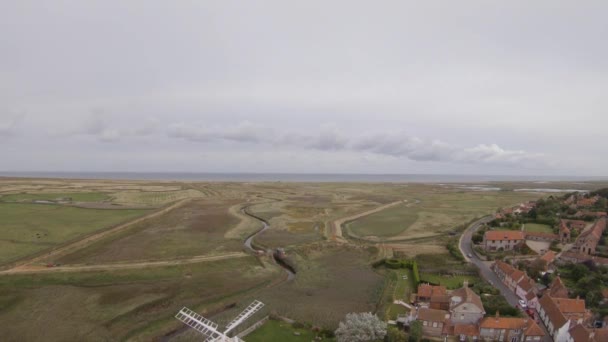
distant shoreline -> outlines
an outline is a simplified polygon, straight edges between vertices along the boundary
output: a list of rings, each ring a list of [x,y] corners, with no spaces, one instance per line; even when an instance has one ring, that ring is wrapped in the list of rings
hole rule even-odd
[[[233,182],[325,182],[329,183],[336,182],[395,183],[464,183],[489,182],[552,182],[590,182],[608,180],[608,177],[586,176],[520,176],[498,175],[461,175],[439,174],[328,174],[264,173],[203,173],[161,172],[25,172],[0,172],[0,177],[13,178],[35,178],[125,180],[184,181]]]

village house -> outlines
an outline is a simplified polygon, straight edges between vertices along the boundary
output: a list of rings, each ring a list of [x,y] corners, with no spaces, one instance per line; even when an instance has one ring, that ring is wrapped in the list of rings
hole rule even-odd
[[[444,331],[444,335],[457,337],[460,342],[469,342],[478,341],[480,333],[479,330],[479,326],[476,324],[459,324],[451,325],[445,325],[450,330]]]
[[[451,297],[450,295],[435,295],[431,297],[431,299],[429,305],[431,309],[444,310],[448,310],[450,309]]]
[[[496,341],[516,342],[527,341],[540,341],[546,335],[543,331],[533,320],[525,318],[500,317],[498,311],[495,317],[487,317],[482,320],[480,324],[480,336],[483,340]]]
[[[542,232],[526,232],[525,237],[526,240],[552,242],[560,239],[560,236],[555,234]]]
[[[447,296],[447,289],[443,286],[436,286],[428,284],[421,284],[418,286],[417,297],[417,301],[426,303],[431,302],[432,297],[443,296]]]
[[[553,251],[549,250],[537,259],[543,266],[543,270],[546,271],[553,269],[553,264],[556,258],[557,254]]]
[[[485,314],[485,311],[480,297],[468,287],[468,283],[465,281],[462,288],[453,291],[452,294],[450,308],[451,320],[453,324],[477,324],[482,319]]]
[[[548,293],[540,297],[538,313],[540,318],[545,325],[550,334],[555,341],[567,341],[569,337],[569,331],[574,325],[583,323],[590,317],[590,313],[586,310],[584,300],[579,299],[557,298],[553,298]]]
[[[599,242],[601,238],[602,234],[606,227],[606,218],[602,218],[594,223],[592,227],[582,232],[577,239],[573,248],[573,250],[577,251],[581,253],[590,255],[595,254],[596,247]]]
[[[545,293],[546,294],[547,294],[553,298],[569,298],[568,295],[569,292],[567,288],[563,283],[560,277],[558,275],[553,281],[550,285],[550,286]]]
[[[524,300],[530,308],[536,308],[537,304],[537,290],[536,283],[523,272],[502,261],[498,260],[492,266],[493,271],[497,274],[498,278],[512,291],[520,298]]]
[[[603,342],[608,341],[608,329],[605,328],[601,329],[587,329],[583,324],[578,324],[569,330],[569,335],[568,342]]]
[[[423,334],[427,336],[432,336],[437,337],[441,336],[444,328],[445,321],[449,319],[450,315],[447,311],[443,310],[439,310],[427,308],[419,308],[417,316],[417,320],[422,322]]]
[[[517,247],[522,245],[525,241],[525,236],[524,232],[520,231],[504,230],[490,230],[485,232],[482,244],[484,248],[489,251],[507,251],[512,250]]]
[[[584,230],[588,223],[588,222],[580,220],[579,220],[560,219],[560,224],[564,224],[568,228],[576,230],[580,232],[580,231]]]

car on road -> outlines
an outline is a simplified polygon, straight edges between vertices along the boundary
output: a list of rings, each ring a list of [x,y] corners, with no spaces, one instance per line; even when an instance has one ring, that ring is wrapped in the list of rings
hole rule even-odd
[[[472,258],[473,257],[471,253],[469,253],[468,252],[467,257]]]
[[[518,302],[521,307],[521,308],[526,309],[527,307],[527,305],[525,301],[520,299]]]

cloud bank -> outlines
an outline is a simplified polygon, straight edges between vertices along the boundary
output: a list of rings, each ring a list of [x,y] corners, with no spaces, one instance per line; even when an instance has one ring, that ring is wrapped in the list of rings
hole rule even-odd
[[[370,153],[398,158],[405,158],[414,161],[450,162],[476,164],[519,165],[523,163],[538,165],[547,165],[549,161],[545,155],[521,150],[511,150],[503,148],[493,143],[482,143],[472,147],[462,147],[439,140],[428,140],[413,136],[404,131],[381,132],[364,134],[348,134],[331,125],[323,125],[316,134],[309,134],[296,131],[290,131],[279,133],[274,129],[246,121],[233,127],[223,126],[206,127],[202,125],[190,125],[182,122],[169,125],[167,133],[170,138],[179,139],[199,143],[208,143],[220,141],[226,141],[247,144],[269,145],[274,147],[283,146],[324,151],[345,151]]]

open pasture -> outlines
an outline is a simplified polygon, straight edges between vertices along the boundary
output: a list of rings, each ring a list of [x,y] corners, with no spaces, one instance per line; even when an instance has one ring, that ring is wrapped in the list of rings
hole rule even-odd
[[[0,203],[0,263],[8,262],[42,250],[51,248],[89,233],[121,223],[128,221],[149,212],[148,210],[132,210],[128,209],[112,210],[106,210],[86,209],[66,206],[33,204],[9,203]]]

